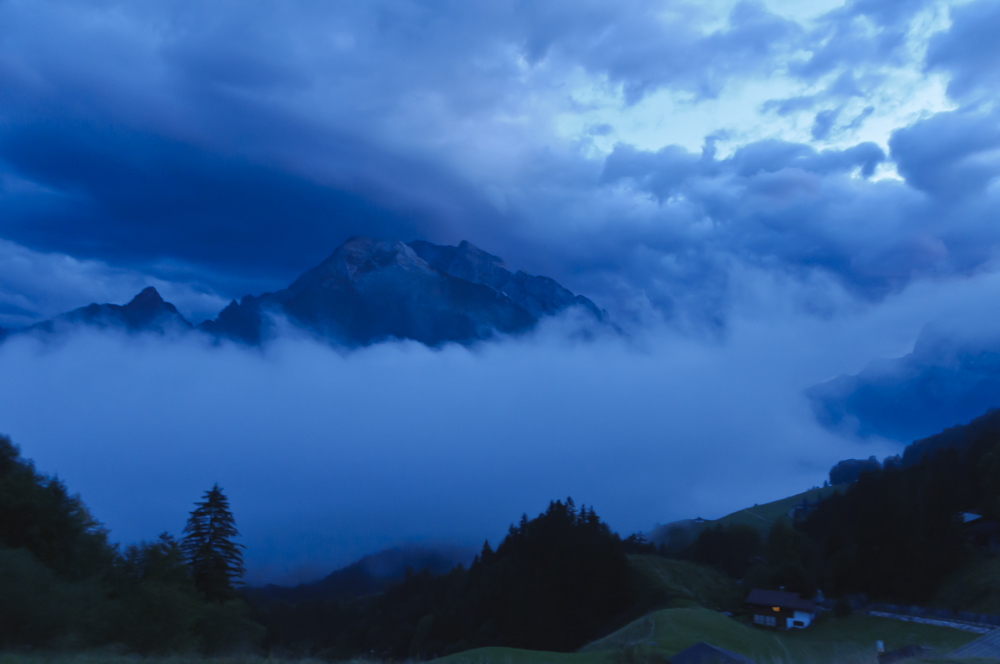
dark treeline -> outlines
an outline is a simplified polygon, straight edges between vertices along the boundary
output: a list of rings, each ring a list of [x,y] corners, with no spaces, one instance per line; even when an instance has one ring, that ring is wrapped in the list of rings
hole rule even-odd
[[[375,654],[387,658],[427,658],[487,644],[569,652],[628,621],[664,599],[644,592],[626,554],[654,551],[640,534],[622,540],[589,508],[576,508],[572,500],[553,502],[543,514],[512,527],[494,552],[487,542],[467,570],[459,564],[446,574],[408,571],[402,582],[369,596],[308,596],[293,603],[272,599],[283,595],[238,588],[243,568],[235,521],[222,491],[215,486],[193,510],[181,539],[164,533],[158,540],[121,548],[58,479],[39,474],[8,439],[0,437],[0,648],[82,648],[115,644],[137,653],[203,652],[207,654],[260,649],[278,653],[319,654],[333,659]]]
[[[572,651],[641,611],[642,595],[625,551],[652,548],[636,535],[623,541],[590,509],[576,509],[572,500],[553,502],[543,514],[512,527],[495,551],[487,543],[468,569],[458,566],[446,575],[435,576],[427,572],[409,573],[403,582],[380,595],[366,598],[303,601],[295,604],[272,602],[260,604],[257,618],[269,628],[268,644],[277,651],[312,651],[336,658],[364,652],[391,658],[427,658],[479,646],[500,645],[543,650]]]
[[[811,597],[817,589],[817,580],[813,572],[816,559],[816,544],[789,521],[779,519],[766,534],[754,527],[745,524],[719,525],[703,530],[695,541],[680,552],[669,553],[714,567],[735,579],[744,580],[747,587],[771,588],[785,588]]]
[[[711,565],[748,587],[785,588],[810,596],[820,589],[831,598],[861,592],[873,598],[918,603],[931,601],[944,579],[977,555],[958,516],[969,511],[1000,521],[1000,420],[997,425],[948,430],[953,445],[922,444],[926,452],[919,461],[867,465],[848,488],[798,513],[801,519],[781,518],[765,531],[747,525],[709,526],[693,542],[657,551],[639,534],[621,540],[590,508],[576,507],[572,500],[552,502],[544,513],[513,525],[494,551],[487,542],[468,569],[460,565],[443,574],[410,570],[399,583],[364,596],[323,593],[324,584],[285,593],[241,590],[242,558],[233,517],[222,491],[216,486],[196,506],[180,539],[168,535],[123,549],[109,542],[107,534],[60,481],[38,473],[7,438],[0,441],[0,648],[37,646],[79,648],[117,643],[136,653],[203,652],[261,649],[279,655],[317,655],[330,659],[364,656],[425,659],[475,647],[496,645],[569,652],[664,603],[629,562],[628,554],[672,555]]]
[[[231,556],[223,563],[213,554],[214,544],[199,551],[206,563],[192,565],[191,556],[182,551],[182,544],[193,546],[199,542],[199,533],[188,533],[181,542],[166,534],[155,541],[118,549],[79,499],[71,495],[60,481],[38,473],[7,438],[0,438],[0,647],[86,648],[116,643],[140,654],[191,651],[210,653],[257,647],[265,631],[248,618],[249,608],[232,585],[237,560]],[[229,509],[216,486],[196,510]]]
[[[935,438],[916,443],[926,452],[918,460],[910,453],[908,463],[866,463],[850,486],[817,504],[801,520],[779,519],[766,533],[747,525],[714,526],[702,531],[694,542],[669,554],[711,565],[737,579],[744,579],[746,587],[785,588],[810,595],[820,588],[828,596],[836,597],[859,592],[880,599],[918,603],[930,602],[946,577],[961,568],[975,553],[959,516],[962,512],[974,512],[992,520],[1000,520],[1000,425],[996,411],[966,427],[957,427],[946,432],[949,446],[935,445]],[[843,472],[848,464],[838,464],[834,471]],[[983,426],[988,421],[999,426]]]

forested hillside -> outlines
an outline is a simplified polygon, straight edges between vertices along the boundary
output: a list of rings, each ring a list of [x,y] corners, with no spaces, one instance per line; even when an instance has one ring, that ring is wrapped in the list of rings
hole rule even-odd
[[[972,422],[911,444],[901,457],[891,457],[881,464],[878,460],[841,462],[831,472],[831,478],[850,483],[833,488],[832,495],[803,509],[798,519],[780,518],[762,535],[759,527],[733,522],[705,528],[691,544],[671,554],[713,566],[752,587],[786,587],[809,595],[818,589],[835,598],[850,593],[865,593],[873,598],[914,603],[945,601],[957,608],[999,604],[979,593],[966,592],[960,585],[967,565],[978,565],[989,556],[983,545],[975,546],[959,514],[966,513],[981,515],[981,524],[1000,520],[1000,411],[992,411]]]
[[[851,484],[808,493],[820,502],[783,501],[780,510],[797,506],[790,517],[773,508],[769,528],[759,511],[708,525],[687,545],[655,548],[639,534],[622,539],[590,508],[576,507],[572,500],[552,502],[544,513],[513,525],[495,550],[487,542],[468,568],[430,557],[437,569],[408,570],[399,583],[357,577],[360,563],[317,584],[291,589],[239,589],[242,566],[235,521],[220,487],[213,487],[196,506],[180,539],[169,534],[122,550],[60,481],[37,472],[6,437],[0,441],[0,647],[120,645],[130,652],[151,653],[198,650],[209,653],[240,649],[345,659],[363,654],[395,659],[425,659],[486,645],[571,652],[656,608],[702,607],[739,613],[746,587],[784,588],[811,596],[819,589],[830,598],[865,592],[870,598],[915,603],[945,603],[954,608],[998,607],[997,584],[979,584],[976,570],[994,570],[993,558],[973,542],[959,514],[974,512],[986,521],[1000,520],[1000,432],[990,417],[917,444],[923,451],[919,459],[867,466]]]
[[[58,479],[39,474],[8,438],[0,437],[0,644],[0,648],[35,646],[91,647],[117,643],[134,652],[151,653],[198,650],[209,654],[259,645],[264,629],[247,618],[248,607],[229,584],[213,582],[214,593],[200,586],[178,540],[166,533],[155,541],[127,547],[124,551],[109,542],[107,535],[78,497],[72,496]]]
[[[590,509],[576,508],[571,500],[552,502],[546,512],[531,520],[524,516],[494,551],[487,542],[468,570],[458,566],[446,575],[434,576],[428,571],[409,574],[403,582],[382,595],[347,601],[329,600],[303,601],[294,605],[272,602],[261,605],[260,619],[269,627],[269,645],[288,650],[308,648],[343,658],[357,652],[372,652],[384,657],[400,658],[442,655],[477,646],[500,645],[543,650],[572,651],[630,616],[641,595],[622,540]]]

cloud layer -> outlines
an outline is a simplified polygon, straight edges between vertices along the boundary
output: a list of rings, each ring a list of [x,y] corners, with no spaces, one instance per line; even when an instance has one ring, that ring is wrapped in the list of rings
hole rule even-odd
[[[84,330],[58,342],[20,338],[0,345],[0,373],[13,378],[0,384],[0,417],[5,429],[43,471],[57,472],[123,542],[152,537],[164,530],[178,533],[194,500],[216,481],[230,494],[243,535],[254,580],[270,578],[302,568],[328,570],[385,546],[414,541],[477,545],[487,537],[495,543],[522,512],[542,511],[549,500],[569,496],[592,505],[622,533],[651,529],[656,522],[694,515],[717,516],[741,506],[792,493],[822,481],[828,467],[848,451],[849,443],[840,443],[814,423],[800,389],[826,370],[796,353],[761,377],[778,338],[750,325],[724,350],[679,338],[640,350],[621,343],[567,343],[557,321],[533,337],[470,348],[454,346],[435,351],[416,343],[383,344],[345,354],[305,339],[283,338],[262,351],[227,345],[218,347],[191,337],[121,337]]]
[[[226,298],[279,287],[353,234],[446,242],[468,239],[535,273],[548,274],[625,315],[641,316],[641,301],[659,316],[720,320],[726,316],[730,260],[794,272],[831,274],[861,297],[878,298],[921,277],[967,273],[991,257],[997,240],[988,219],[995,209],[995,114],[982,104],[992,89],[978,64],[994,47],[983,35],[997,4],[983,0],[956,8],[928,2],[853,2],[805,17],[760,3],[556,2],[541,8],[499,0],[468,7],[410,0],[385,0],[373,3],[262,3],[250,10],[235,5],[9,2],[1,8],[5,36],[0,49],[0,170],[2,178],[0,237],[34,249],[91,258],[169,279],[191,277]],[[645,101],[668,95],[679,118],[686,103],[719,116],[701,154],[679,145],[651,144],[628,127],[649,122]],[[729,94],[752,83],[777,95],[757,108],[756,121],[787,136],[760,139],[727,125],[739,112]],[[950,112],[934,99],[904,112],[898,80],[912,80],[914,98],[931,95],[939,77],[949,77]],[[881,169],[898,170],[904,181],[871,180]],[[876,142],[859,140],[867,125],[879,125]],[[588,128],[586,117],[610,120]]]

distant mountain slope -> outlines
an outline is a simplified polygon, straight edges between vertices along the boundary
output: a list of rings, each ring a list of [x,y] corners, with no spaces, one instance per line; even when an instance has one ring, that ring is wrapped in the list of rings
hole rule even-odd
[[[433,346],[448,342],[468,343],[502,334],[518,334],[534,327],[541,316],[556,314],[570,306],[579,306],[601,323],[608,317],[589,300],[573,294],[550,279],[507,271],[501,260],[464,241],[459,247],[443,247],[424,242],[405,244],[399,241],[353,237],[323,262],[302,275],[286,289],[256,297],[248,296],[227,306],[216,320],[202,323],[201,330],[255,345],[269,335],[269,315],[284,315],[297,325],[317,335],[345,345],[363,345],[390,338],[411,339]]]
[[[458,564],[469,564],[475,554],[474,550],[457,547],[428,548],[424,547],[395,547],[365,557],[314,582],[301,584],[291,587],[268,585],[257,588],[249,588],[245,592],[257,602],[280,601],[292,603],[304,600],[328,600],[344,597],[360,596],[383,591],[389,586],[404,579],[408,567],[417,573],[425,569],[436,575],[446,573]]]
[[[967,421],[991,408],[1000,407],[1000,342],[986,340],[962,341],[930,329],[922,333],[911,353],[899,358],[873,362],[856,375],[841,376],[806,390],[818,422],[829,428],[863,436],[878,435],[901,441],[907,441],[929,435],[960,422]]]
[[[852,468],[876,471],[889,466],[906,467],[918,464],[925,455],[932,456],[943,449],[952,448],[963,454],[980,440],[1000,438],[1000,409],[993,409],[963,425],[950,427],[934,435],[914,441],[904,448],[902,455],[887,457],[882,463],[873,457],[866,460],[849,459],[841,461],[830,470],[831,481],[838,477],[848,478],[852,481],[857,479],[858,473],[845,474],[843,470]]]
[[[995,437],[1000,436],[1000,409],[992,409],[964,425],[959,425],[948,428],[937,434],[913,442],[905,448],[902,457],[902,465],[909,466],[918,463],[925,454],[930,455],[942,449],[949,448],[956,448],[961,454],[983,437],[988,436]]]
[[[739,524],[749,525],[766,533],[776,520],[787,514],[803,501],[814,503],[833,494],[839,490],[843,490],[845,486],[829,486],[814,488],[798,494],[767,503],[741,509],[715,520],[697,519],[688,519],[658,526],[649,535],[649,540],[655,544],[678,545],[682,546],[693,541],[706,528]]]
[[[116,328],[130,332],[149,331],[163,333],[169,330],[191,331],[194,327],[181,315],[173,304],[164,301],[155,288],[147,287],[125,305],[105,304],[91,304],[16,332],[54,332],[73,325],[86,325],[101,328]]]
[[[276,317],[282,318],[320,338],[346,346],[366,345],[389,339],[412,339],[433,347],[449,342],[467,343],[526,332],[536,326],[540,319],[576,307],[597,324],[621,332],[591,300],[568,291],[552,279],[507,270],[502,260],[464,241],[457,247],[355,237],[348,240],[320,264],[304,273],[284,290],[231,301],[214,320],[203,321],[196,329],[211,335],[257,346],[276,334]],[[195,329],[170,303],[163,301],[155,288],[147,288],[126,305],[92,304],[22,330],[0,330],[0,339],[18,332],[57,332],[77,324],[139,332]]]
[[[537,318],[546,315],[554,315],[573,305],[582,307],[598,320],[606,321],[608,316],[586,297],[574,294],[548,277],[533,276],[521,271],[511,273],[501,258],[485,252],[465,240],[456,247],[435,245],[425,241],[415,241],[408,244],[417,254],[433,267],[452,276],[493,288],[506,295],[515,303]]]

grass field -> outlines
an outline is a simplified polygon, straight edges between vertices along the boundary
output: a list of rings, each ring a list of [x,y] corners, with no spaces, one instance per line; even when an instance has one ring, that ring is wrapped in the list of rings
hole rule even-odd
[[[844,484],[826,487],[818,487],[799,494],[768,503],[739,510],[714,521],[706,522],[706,526],[741,524],[751,525],[762,530],[769,530],[773,522],[784,516],[803,500],[813,502],[829,496],[838,491],[843,491],[847,488]]]
[[[977,637],[972,634],[952,629],[857,615],[840,618],[825,616],[808,629],[779,633],[752,628],[717,612],[701,608],[672,608],[654,612],[575,653],[555,653],[494,647],[474,649],[435,660],[436,664],[628,664],[661,663],[683,649],[702,641],[746,655],[760,664],[876,664],[875,642],[882,639],[889,650],[911,644],[930,646],[943,656],[934,663],[959,662],[970,664],[976,660],[947,660],[943,655]],[[274,659],[252,656],[213,658],[175,656],[159,658],[123,655],[109,651],[84,654],[0,653],[0,664],[329,664],[318,659]],[[354,660],[352,664],[372,664],[364,660]]]
[[[811,502],[827,497],[838,491],[845,491],[848,485],[837,485],[825,487],[819,487],[775,501],[742,509],[717,519],[703,521],[698,523],[691,521],[682,526],[680,538],[682,545],[694,541],[702,530],[720,525],[744,524],[756,528],[766,535],[775,521],[785,516],[799,503],[804,500]],[[653,541],[661,541],[662,534],[668,532],[668,526],[661,526],[652,533]]]
[[[778,633],[753,628],[716,612],[700,608],[675,608],[654,612],[574,654],[546,653],[497,648],[476,649],[437,660],[451,664],[585,664],[655,661],[663,661],[680,651],[702,641],[748,656],[760,664],[873,664],[877,661],[875,642],[881,639],[889,650],[912,644],[930,646],[943,655],[973,639],[975,635],[957,630],[858,615],[843,618],[823,617],[809,629]]]
[[[1000,615],[1000,557],[986,557],[974,561],[946,580],[932,603],[940,607],[994,615]]]
[[[629,560],[633,567],[639,571],[645,583],[651,588],[670,598],[667,606],[674,608],[694,607],[698,606],[721,610],[734,610],[741,605],[744,598],[744,591],[730,578],[710,567],[687,561],[666,558],[656,555],[630,555]]]

